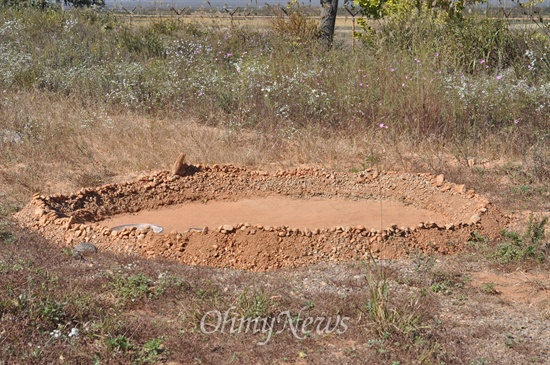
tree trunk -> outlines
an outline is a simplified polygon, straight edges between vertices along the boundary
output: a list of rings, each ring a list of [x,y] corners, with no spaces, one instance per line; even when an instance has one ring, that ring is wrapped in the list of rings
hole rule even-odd
[[[332,46],[336,18],[338,6],[338,0],[320,0],[322,9],[321,11],[320,32],[320,40],[324,43],[329,47]]]

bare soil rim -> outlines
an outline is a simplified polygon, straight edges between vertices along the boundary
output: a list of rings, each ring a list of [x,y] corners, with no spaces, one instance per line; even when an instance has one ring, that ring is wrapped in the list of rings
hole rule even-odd
[[[107,250],[150,257],[162,257],[187,264],[260,271],[307,265],[321,261],[338,261],[360,259],[372,254],[376,257],[390,259],[404,257],[414,253],[452,254],[461,251],[474,230],[495,237],[508,220],[487,199],[462,185],[446,181],[443,175],[379,171],[371,169],[357,172],[337,172],[316,168],[301,168],[270,173],[229,165],[185,165],[178,176],[162,170],[127,182],[82,189],[75,194],[43,196],[37,192],[32,200],[16,217],[22,225],[35,230],[62,247],[71,247],[85,241]],[[161,234],[147,228],[131,227],[113,230],[119,224],[159,223],[145,220],[148,214],[153,218],[163,216],[184,224],[167,225]],[[222,213],[207,222],[204,217]],[[393,217],[384,216],[384,206],[387,214],[394,213]]]

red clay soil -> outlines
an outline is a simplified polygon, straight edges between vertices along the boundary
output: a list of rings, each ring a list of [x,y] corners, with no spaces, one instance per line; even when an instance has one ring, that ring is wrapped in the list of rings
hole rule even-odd
[[[419,252],[427,253],[452,254],[461,250],[474,230],[490,237],[496,236],[508,221],[487,199],[460,185],[444,181],[443,175],[394,173],[368,170],[357,173],[346,173],[310,168],[281,171],[274,174],[227,165],[223,166],[185,165],[181,176],[163,171],[128,182],[81,190],[77,194],[45,196],[36,193],[32,200],[16,217],[22,225],[41,232],[47,238],[63,247],[73,247],[84,240],[111,251],[169,258],[187,264],[253,270],[269,270],[306,265],[320,261],[338,261],[363,258],[371,253],[376,257],[391,259]],[[167,227],[163,233],[155,233],[148,229],[129,228],[119,231],[110,230],[113,226],[125,223],[155,223]]]
[[[196,202],[127,214],[122,214],[103,221],[106,226],[112,227],[130,224],[140,224],[147,223],[160,226],[169,231],[178,231],[183,232],[192,229],[202,229],[206,227],[218,227],[225,224],[235,225],[241,222],[252,222],[256,224],[278,226],[307,227],[362,226],[383,228],[385,224],[395,223],[399,226],[414,226],[421,221],[445,222],[445,217],[441,214],[427,210],[417,208],[398,202],[377,200],[364,200],[358,201],[339,198],[324,199],[320,198],[300,199],[278,196],[264,198],[246,199],[228,202],[224,201]]]

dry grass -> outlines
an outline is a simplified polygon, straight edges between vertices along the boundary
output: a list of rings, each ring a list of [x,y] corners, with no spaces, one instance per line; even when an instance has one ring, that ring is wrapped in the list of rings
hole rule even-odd
[[[327,135],[315,129],[298,130],[290,136],[274,135],[268,132],[241,129],[235,130],[221,123],[218,127],[207,125],[182,115],[145,116],[132,111],[114,110],[94,105],[80,105],[73,100],[47,93],[14,92],[4,94],[3,105],[0,114],[5,129],[28,132],[19,143],[4,143],[0,164],[0,185],[6,200],[15,204],[23,204],[35,191],[51,194],[58,192],[67,193],[84,186],[97,186],[131,174],[168,168],[180,151],[184,151],[190,163],[234,163],[260,169],[273,170],[300,165],[324,166],[338,170],[358,170],[370,167],[411,172],[427,171],[435,174],[444,173],[450,181],[460,182],[490,196],[496,202],[509,209],[548,210],[548,190],[544,182],[529,173],[524,164],[514,156],[495,155],[492,151],[478,150],[467,161],[453,153],[454,146],[447,147],[444,141],[415,142],[406,136],[389,137],[378,131],[365,131],[353,133],[349,131]]]

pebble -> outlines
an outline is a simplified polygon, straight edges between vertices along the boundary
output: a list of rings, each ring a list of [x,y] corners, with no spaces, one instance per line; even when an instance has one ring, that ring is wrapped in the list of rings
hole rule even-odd
[[[227,225],[222,225],[221,227],[221,231],[225,233],[229,233],[234,231],[235,229],[235,227],[231,225],[225,224]]]

